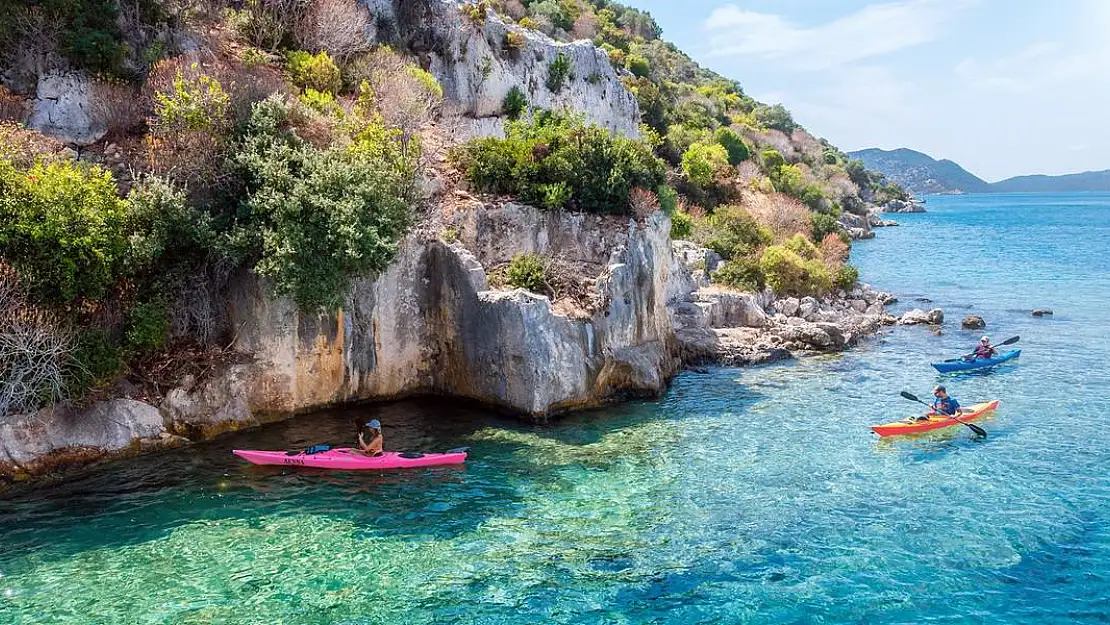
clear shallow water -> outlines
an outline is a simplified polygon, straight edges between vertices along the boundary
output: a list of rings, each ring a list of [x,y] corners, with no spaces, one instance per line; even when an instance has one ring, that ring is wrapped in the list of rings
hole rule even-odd
[[[902,294],[906,303],[925,293],[948,312],[950,323],[939,338],[922,328],[901,328],[848,354],[767,367],[681,375],[664,399],[575,416],[551,426],[528,426],[450,402],[406,402],[317,415],[238,434],[192,448],[110,465],[62,486],[0,500],[0,623],[364,624],[375,623],[809,623],[813,622],[1078,623],[1110,621],[1110,450],[1102,420],[1110,414],[1106,313],[1110,306],[1110,195],[929,197],[929,214],[898,216],[901,225],[855,247],[854,258],[871,284]],[[390,447],[433,450],[470,444],[473,458],[463,467],[376,474],[331,474],[245,466],[227,452],[232,447],[272,448],[350,439],[352,417],[371,413],[384,421]],[[975,442],[964,428],[923,439],[879,443],[866,426],[915,412],[896,392],[904,388],[922,394],[942,379],[964,403],[998,396],[1004,403],[997,416],[982,423],[991,436]],[[1022,335],[1020,361],[986,374],[940,377],[926,362],[962,352],[979,334],[958,330],[958,318],[970,311],[985,316],[994,338]],[[1033,319],[1027,311],[1037,305],[1054,308],[1053,318]],[[926,254],[930,241],[954,253]]]

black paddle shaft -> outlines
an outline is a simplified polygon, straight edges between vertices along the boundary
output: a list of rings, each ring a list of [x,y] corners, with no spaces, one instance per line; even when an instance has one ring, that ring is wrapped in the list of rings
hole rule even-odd
[[[952,415],[943,415],[968,427],[979,436],[987,437],[987,432],[979,426],[963,421]],[[900,394],[904,398],[924,405],[933,410],[933,406],[921,400],[916,396],[903,390]]]

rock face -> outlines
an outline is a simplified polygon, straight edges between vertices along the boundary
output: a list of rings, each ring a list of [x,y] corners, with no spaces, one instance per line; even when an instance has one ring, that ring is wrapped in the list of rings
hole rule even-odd
[[[81,72],[51,72],[39,77],[28,126],[60,141],[83,146],[96,142],[106,134],[108,128],[92,114],[90,100],[93,91],[91,77]]]
[[[532,109],[561,110],[568,108],[584,116],[586,120],[627,136],[638,136],[639,112],[637,100],[621,83],[605,52],[587,41],[566,44],[557,42],[537,31],[504,23],[492,10],[480,24],[461,14],[457,0],[367,0],[367,4],[375,18],[374,37],[382,39],[391,34],[412,42],[414,48],[425,60],[427,68],[441,83],[446,97],[459,105],[467,117],[464,121],[469,126],[458,131],[465,136],[500,134],[504,98],[514,86],[524,93]],[[548,87],[551,65],[560,54],[568,60],[570,71],[563,85],[555,91]],[[505,44],[510,31],[523,42],[517,48]]]
[[[33,472],[37,467],[49,462],[65,462],[67,458],[91,452],[98,456],[127,449],[140,441],[160,438],[165,431],[163,420],[157,408],[128,398],[97,403],[85,411],[74,411],[63,406],[46,409],[32,415],[13,416],[0,423],[0,474],[12,474],[24,470]]]
[[[541,418],[564,410],[592,406],[632,395],[657,394],[680,365],[670,352],[671,330],[668,306],[684,288],[672,284],[672,273],[678,282],[693,286],[670,250],[668,218],[659,213],[643,226],[630,221],[624,231],[603,237],[604,228],[582,228],[593,216],[544,212],[514,204],[504,209],[482,210],[458,217],[460,240],[482,240],[477,257],[462,246],[407,239],[396,262],[376,280],[358,281],[344,308],[334,315],[308,316],[297,313],[290,301],[269,299],[258,281],[245,276],[233,298],[232,321],[240,330],[237,349],[256,355],[255,372],[239,391],[252,412],[292,412],[345,401],[433,393],[466,397]],[[605,306],[587,319],[572,319],[555,313],[549,298],[522,291],[491,291],[480,258],[492,263],[522,252],[557,253],[599,263],[603,268],[594,285]]]
[[[897,322],[902,325],[916,325],[921,324],[938,325],[943,323],[944,317],[943,309],[935,308],[927,312],[920,309],[915,309],[905,312]]]
[[[986,328],[986,321],[981,316],[973,315],[969,315],[962,320],[961,325],[963,329],[970,329],[972,330]]]
[[[908,202],[896,199],[890,200],[887,204],[883,206],[883,211],[889,213],[922,213],[926,212],[924,206],[918,203],[912,201]]]

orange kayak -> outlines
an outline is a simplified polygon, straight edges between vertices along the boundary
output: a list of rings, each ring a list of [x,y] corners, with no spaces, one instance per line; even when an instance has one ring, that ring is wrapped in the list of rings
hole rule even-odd
[[[907,420],[872,426],[871,429],[880,436],[891,436],[918,433],[955,426],[960,426],[959,422],[949,417],[932,414],[927,420]],[[958,415],[959,420],[965,422],[973,422],[988,415],[999,406],[999,399],[978,404],[965,408],[963,414]]]

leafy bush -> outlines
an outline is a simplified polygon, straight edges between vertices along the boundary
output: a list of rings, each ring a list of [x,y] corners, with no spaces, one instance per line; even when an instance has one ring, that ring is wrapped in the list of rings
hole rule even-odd
[[[702,187],[707,187],[713,184],[718,175],[728,167],[728,155],[724,147],[714,144],[695,143],[689,147],[683,155],[681,165],[683,171],[691,182]]]
[[[547,267],[543,258],[535,254],[519,254],[514,255],[505,272],[505,279],[507,283],[515,288],[521,288],[536,293],[543,293],[547,291]]]
[[[848,264],[844,264],[835,272],[834,282],[838,288],[849,290],[858,282],[859,276],[858,268]]]
[[[527,28],[533,30],[541,30],[540,25],[536,20],[531,17],[526,16],[520,19],[518,23],[521,27]]]
[[[570,201],[572,197],[572,191],[566,182],[558,182],[538,186],[539,195],[539,203],[541,207],[550,210],[558,210],[564,208]]]
[[[631,72],[636,77],[645,78],[649,77],[651,73],[651,66],[649,61],[642,56],[635,54],[631,54],[626,57],[625,64],[626,69]]]
[[[300,96],[300,101],[313,110],[326,115],[339,115],[342,111],[335,98],[330,92],[322,92],[309,87]]]
[[[39,302],[64,308],[84,299],[100,299],[121,275],[128,250],[127,235],[124,228],[127,206],[116,194],[116,186],[110,173],[97,167],[66,161],[34,165],[27,171],[20,171],[10,161],[0,160],[0,253],[22,277],[31,295]]]
[[[760,257],[759,266],[766,278],[766,283],[780,295],[802,296],[823,294],[832,288],[832,280],[823,263],[818,259],[805,259],[785,245],[775,245],[767,248]]]
[[[758,260],[747,258],[735,258],[726,262],[711,275],[712,282],[742,291],[755,292],[762,291],[766,283],[766,278]]]
[[[325,50],[315,54],[300,50],[296,50],[286,53],[286,69],[295,85],[303,89],[311,88],[319,92],[338,93],[342,87],[342,76],[338,67]]]
[[[688,239],[694,231],[694,220],[689,214],[681,210],[676,210],[670,213],[671,221],[671,227],[670,236],[672,240],[681,240]]]
[[[705,222],[711,232],[705,245],[727,259],[739,258],[751,254],[772,241],[772,233],[757,223],[743,207],[728,205],[717,208]]]
[[[843,228],[832,215],[821,213],[812,213],[810,217],[812,232],[812,238],[816,241],[823,241],[829,234],[834,234],[842,238],[842,240],[847,239],[847,234]]]
[[[740,136],[730,128],[722,127],[715,132],[715,139],[718,144],[725,148],[728,155],[728,162],[732,165],[736,165],[748,159],[750,155],[748,147]]]
[[[527,108],[528,104],[527,99],[522,90],[518,86],[513,86],[504,98],[502,108],[503,112],[509,119],[514,121],[518,120]]]
[[[225,132],[228,125],[230,106],[230,97],[218,80],[203,73],[198,64],[194,63],[183,71],[179,66],[176,70],[172,83],[166,90],[157,90],[154,94],[154,112],[153,125],[155,130],[168,133],[190,131]]]
[[[153,177],[146,177],[139,180],[132,188],[128,196],[129,213],[127,219],[127,228],[129,243],[128,273],[146,293],[160,293],[176,287],[210,256],[223,253],[218,248],[218,236],[211,215],[190,205],[184,193],[164,180]]]
[[[781,153],[772,148],[768,148],[761,151],[760,156],[763,166],[765,172],[773,172],[784,165],[785,161]]]
[[[580,119],[570,119],[547,112],[540,112],[529,122],[507,122],[505,138],[475,138],[452,152],[453,159],[477,189],[487,192],[515,195],[527,202],[539,205],[550,204],[550,185],[564,184],[569,191],[568,206],[590,212],[627,213],[631,189],[638,186],[648,189],[658,188],[664,181],[665,168],[646,142],[613,135],[602,127],[584,124]]]
[[[70,376],[67,392],[75,396],[83,396],[89,389],[112,380],[124,367],[124,356],[121,349],[104,330],[86,328],[79,332],[73,354],[74,367]]]
[[[783,242],[782,246],[793,252],[803,259],[808,260],[818,259],[818,249],[808,238],[801,234],[797,234]]]
[[[790,133],[798,127],[792,118],[788,110],[780,104],[777,104],[772,106],[762,105],[757,106],[752,112],[752,117],[762,126],[783,132]]]
[[[669,215],[673,215],[677,210],[679,203],[678,193],[673,188],[668,185],[662,185],[656,189],[656,194],[660,205],[660,209]]]
[[[144,354],[151,353],[164,347],[169,336],[169,326],[167,305],[164,299],[157,298],[150,301],[139,303],[132,308],[129,315],[125,337],[125,343],[129,351],[134,354]]]
[[[302,310],[310,311],[339,304],[354,276],[384,269],[395,255],[400,240],[412,220],[407,203],[412,195],[414,164],[403,157],[396,135],[373,120],[356,136],[352,148],[317,149],[303,140],[289,126],[290,106],[278,95],[256,105],[244,134],[230,160],[231,167],[246,191],[234,237],[240,249],[256,260],[255,271],[271,279],[277,294],[291,296]]]
[[[571,63],[569,57],[559,52],[548,68],[548,75],[546,81],[546,87],[553,93],[559,93],[567,80],[573,79],[571,72]]]

